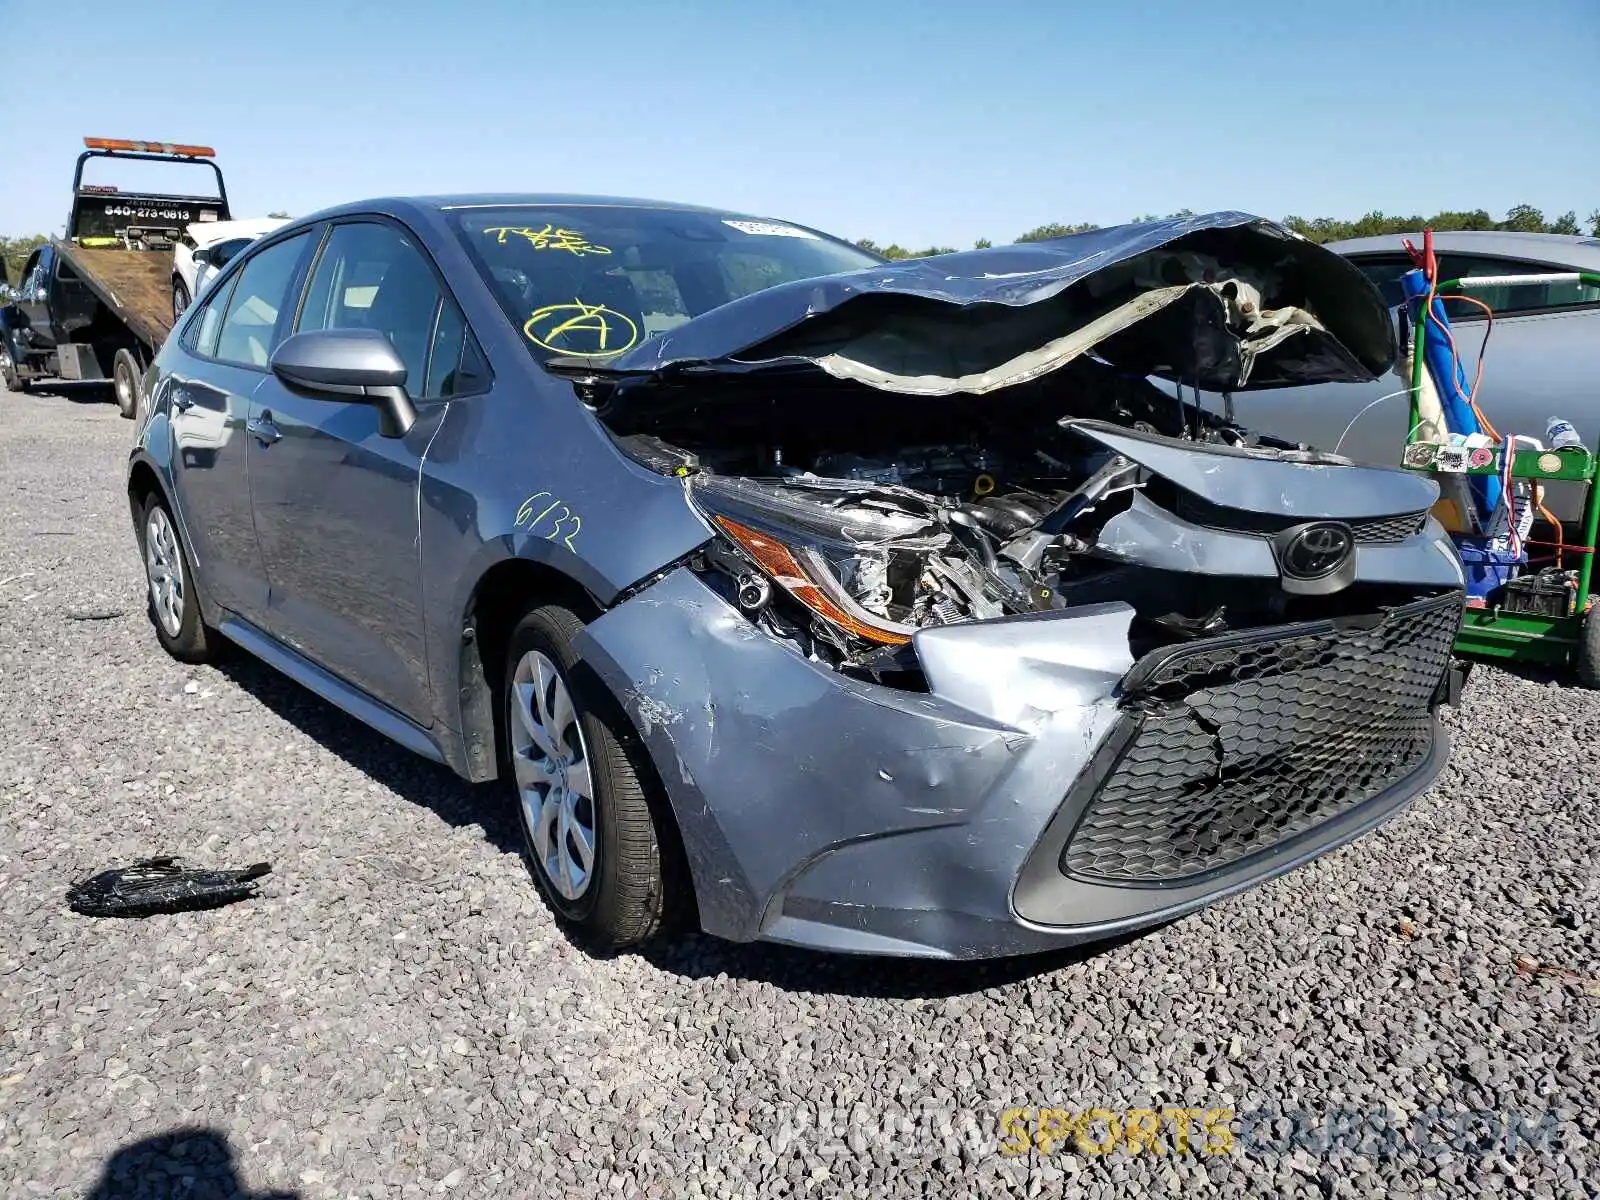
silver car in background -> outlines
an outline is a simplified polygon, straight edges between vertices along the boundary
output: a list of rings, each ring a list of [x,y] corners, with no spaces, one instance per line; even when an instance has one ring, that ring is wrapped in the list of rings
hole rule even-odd
[[[1501,435],[1521,434],[1543,439],[1550,416],[1570,419],[1588,447],[1600,443],[1600,288],[1575,282],[1477,289],[1470,294],[1493,309],[1493,325],[1476,305],[1446,301],[1458,351],[1471,380],[1486,333],[1490,335],[1478,403]],[[1367,385],[1321,384],[1235,396],[1235,410],[1239,423],[1372,464],[1397,465],[1406,436],[1409,407],[1401,368]],[[1485,231],[1434,234],[1441,279],[1580,271],[1600,272],[1600,237]],[[1422,245],[1422,232],[1328,242],[1327,247],[1349,259],[1377,286],[1391,308],[1402,303],[1399,278],[1413,266],[1401,239]],[[1547,488],[1546,505],[1564,522],[1577,522],[1582,512],[1583,485],[1558,483]]]

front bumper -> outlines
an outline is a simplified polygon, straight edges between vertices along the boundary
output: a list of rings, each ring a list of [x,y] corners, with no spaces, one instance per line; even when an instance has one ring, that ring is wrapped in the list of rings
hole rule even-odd
[[[1344,713],[1372,707],[1368,678],[1343,679],[1372,631],[1301,631],[1302,649],[1273,656],[1268,693],[1235,694],[1215,658],[1177,670],[1128,656],[1128,607],[1111,605],[922,630],[915,641],[931,690],[916,694],[863,684],[802,658],[755,627],[687,569],[679,568],[606,613],[583,633],[579,650],[622,701],[650,750],[683,834],[704,929],[735,940],[765,939],[838,951],[959,958],[1018,954],[1092,940],[1160,922],[1284,872],[1380,823],[1430,784],[1444,766],[1445,741],[1434,714],[1449,665],[1449,620],[1435,618],[1389,714],[1406,735],[1358,794],[1338,796],[1338,781],[1299,791],[1295,819],[1273,829],[1280,812],[1251,803],[1252,786],[1225,781],[1258,759],[1285,765],[1316,739],[1284,726],[1264,745],[1249,704],[1274,706],[1312,686]],[[1107,798],[1107,785],[1153,731],[1163,762],[1183,750],[1187,769],[1160,772],[1162,787]],[[1364,721],[1345,717],[1313,758],[1330,769],[1360,750]],[[1403,660],[1420,643],[1407,631],[1388,651]],[[1206,754],[1217,755],[1218,787],[1207,783]],[[1438,601],[1459,622],[1459,592]],[[1233,798],[1207,819],[1207,795]]]

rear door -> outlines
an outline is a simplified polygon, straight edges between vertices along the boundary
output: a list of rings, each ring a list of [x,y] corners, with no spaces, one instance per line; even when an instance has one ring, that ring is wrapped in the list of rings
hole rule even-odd
[[[456,385],[465,332],[462,316],[415,235],[395,222],[370,217],[334,224],[310,273],[295,331],[357,327],[378,329],[390,339],[408,366],[407,388],[417,408],[418,422],[403,438],[383,438],[374,406],[297,393],[270,376],[254,397],[249,455],[255,523],[271,589],[266,627],[274,636],[419,725],[432,725],[422,613],[417,508],[422,458]]]
[[[250,501],[246,428],[250,398],[267,377],[267,358],[293,315],[290,303],[314,237],[305,232],[263,248],[223,287],[207,297],[180,342],[182,354],[170,356],[170,425],[174,442],[173,482],[180,514],[201,575],[214,600],[257,625],[265,619],[268,583],[255,538]]]

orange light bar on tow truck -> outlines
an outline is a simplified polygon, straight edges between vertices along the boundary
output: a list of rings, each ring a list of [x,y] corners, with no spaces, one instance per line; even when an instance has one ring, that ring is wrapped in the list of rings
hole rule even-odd
[[[204,146],[90,137],[82,139],[88,149],[169,155],[193,158],[215,158],[215,152],[212,148]]]

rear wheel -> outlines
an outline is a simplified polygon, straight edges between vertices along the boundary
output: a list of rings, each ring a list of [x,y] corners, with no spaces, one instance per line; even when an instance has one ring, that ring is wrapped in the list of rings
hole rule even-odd
[[[190,304],[192,299],[188,289],[181,277],[174,277],[172,287],[172,306],[174,323],[180,318]]]
[[[124,348],[116,351],[113,357],[112,370],[113,385],[120,413],[125,418],[132,419],[137,415],[141,402],[140,368],[131,351]]]
[[[215,640],[201,619],[199,592],[189,555],[170,511],[160,495],[152,494],[146,501],[139,527],[139,542],[146,569],[149,613],[162,646],[174,657],[185,662],[205,662],[214,656]]]
[[[683,901],[675,882],[669,887],[667,866],[676,856],[663,854],[663,834],[652,812],[650,789],[655,781],[644,750],[627,719],[585,672],[571,644],[584,624],[568,607],[548,604],[530,612],[512,631],[501,696],[506,747],[528,859],[537,883],[560,919],[600,950],[619,949],[642,944],[664,928]]]
[[[1600,689],[1600,604],[1589,611],[1582,622],[1574,664],[1580,682],[1587,688]]]
[[[27,390],[27,384],[21,379],[4,341],[0,339],[0,387],[9,392],[22,392]]]

